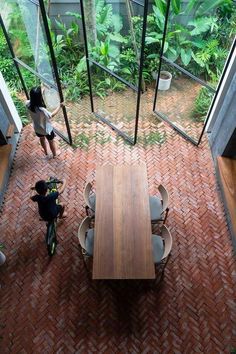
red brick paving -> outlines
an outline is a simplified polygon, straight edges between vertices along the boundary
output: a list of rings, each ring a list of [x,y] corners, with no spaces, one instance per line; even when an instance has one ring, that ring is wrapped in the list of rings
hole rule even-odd
[[[0,270],[1,280],[0,301],[1,305],[0,328],[1,334],[0,353],[41,353],[125,353],[190,354],[194,353],[215,354],[229,353],[236,345],[236,310],[235,301],[236,287],[235,283],[236,265],[222,204],[219,198],[210,152],[206,141],[197,148],[179,136],[168,126],[161,127],[167,132],[164,145],[152,144],[146,146],[139,144],[134,147],[127,145],[107,127],[103,128],[104,134],[113,136],[112,140],[100,145],[97,140],[91,138],[87,149],[73,149],[62,144],[60,157],[55,160],[47,160],[42,156],[40,148],[29,125],[22,134],[1,217],[0,236],[6,247],[7,262]],[[166,269],[163,283],[160,289],[144,286],[142,282],[120,283],[94,282],[89,279],[78,247],[77,232],[80,221],[85,216],[82,191],[87,177],[94,174],[97,164],[137,163],[146,161],[150,193],[154,194],[160,181],[169,189],[171,207],[167,223],[172,232],[174,242],[172,255]],[[67,179],[68,183],[62,199],[67,203],[69,217],[58,226],[59,243],[55,257],[49,261],[44,243],[45,224],[39,221],[34,203],[29,201],[29,187],[37,180],[52,175]],[[90,127],[94,134],[102,125],[93,121]]]

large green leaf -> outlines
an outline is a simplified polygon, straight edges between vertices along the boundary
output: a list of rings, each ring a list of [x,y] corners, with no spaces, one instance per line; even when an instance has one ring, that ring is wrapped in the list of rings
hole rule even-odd
[[[69,15],[75,17],[77,19],[81,19],[81,15],[78,13],[68,11],[67,10],[66,15]]]
[[[85,56],[81,58],[76,68],[76,70],[79,74],[80,73],[84,71],[86,71],[87,66],[86,65],[86,56]]]
[[[109,36],[110,40],[120,43],[126,43],[128,42],[127,38],[123,37],[121,34],[117,33],[113,34],[110,34]]]
[[[118,47],[114,45],[111,44],[109,47],[109,56],[113,58],[115,58],[119,56],[120,55],[120,51]]]
[[[190,0],[188,3],[187,8],[186,6],[185,14],[188,15],[189,15],[189,14],[193,8],[194,8],[198,1],[199,0]]]
[[[198,18],[192,21],[190,21],[188,22],[188,26],[193,26],[194,28],[194,29],[190,31],[191,36],[195,36],[200,34],[203,33],[207,32],[211,27],[212,23],[212,17],[200,17],[202,18]]]
[[[181,1],[179,0],[172,0],[172,7],[176,16],[177,15],[180,13],[181,4]]]
[[[177,51],[173,48],[169,47],[166,53],[165,54],[167,58],[173,62],[178,58],[178,55]]]
[[[164,53],[168,50],[169,46],[169,43],[166,41],[165,40],[163,52]]]
[[[155,5],[153,5],[153,9],[155,7],[158,11],[160,14],[161,15],[165,17],[166,11],[166,2],[162,0],[154,0]]]
[[[119,14],[113,14],[112,16],[112,20],[114,28],[114,31],[118,33],[120,32],[123,27],[123,25],[121,17]]]
[[[159,29],[162,31],[164,30],[165,17],[156,6],[153,6],[153,9],[155,17],[156,23]]]
[[[197,16],[201,16],[206,15],[204,16],[208,15],[211,10],[215,9],[221,5],[225,3],[225,0],[204,0],[200,5],[197,11]]]
[[[187,66],[191,60],[192,56],[192,50],[190,48],[186,50],[182,48],[181,49],[180,53],[181,59],[182,61],[185,66]]]

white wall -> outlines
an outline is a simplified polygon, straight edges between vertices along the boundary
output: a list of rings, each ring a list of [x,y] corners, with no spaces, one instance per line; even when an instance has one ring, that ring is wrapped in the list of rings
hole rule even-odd
[[[0,71],[0,103],[6,113],[8,119],[10,124],[14,124],[16,128],[15,131],[20,132],[22,128],[22,123],[15,106],[3,77]]]

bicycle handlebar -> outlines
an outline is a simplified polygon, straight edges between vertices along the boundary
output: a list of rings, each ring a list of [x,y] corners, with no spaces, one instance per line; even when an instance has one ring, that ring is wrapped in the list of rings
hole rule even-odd
[[[53,178],[48,181],[45,182],[48,184],[48,185],[52,183],[62,184],[64,182],[62,181],[57,179],[57,178]]]
[[[47,185],[50,185],[52,183],[62,184],[64,182],[56,178],[52,177],[50,177],[51,179],[47,181],[46,182]],[[32,187],[29,189],[34,190],[35,190],[35,187]]]

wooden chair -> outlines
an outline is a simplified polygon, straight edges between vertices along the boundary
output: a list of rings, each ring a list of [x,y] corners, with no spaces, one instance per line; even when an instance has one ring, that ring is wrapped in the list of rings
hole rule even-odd
[[[90,228],[91,218],[87,215],[82,221],[79,227],[78,232],[78,237],[81,248],[81,249],[83,260],[88,271],[87,263],[86,261],[93,255],[94,235],[94,229]]]
[[[159,271],[161,275],[159,280],[161,281],[164,275],[164,271],[169,259],[170,254],[172,249],[172,246],[173,242],[171,234],[168,228],[164,225],[162,225],[161,231],[161,235],[152,235],[153,256],[156,270]]]
[[[149,200],[151,219],[151,223],[153,224],[157,223],[161,221],[165,224],[168,214],[169,210],[168,206],[169,202],[169,198],[168,193],[166,189],[161,183],[158,187],[161,196],[161,200],[159,197],[155,196],[149,196]]]
[[[87,216],[89,216],[94,217],[95,215],[96,197],[95,193],[92,192],[92,186],[91,182],[87,182],[84,189],[84,199],[86,206],[86,208],[85,206]]]

